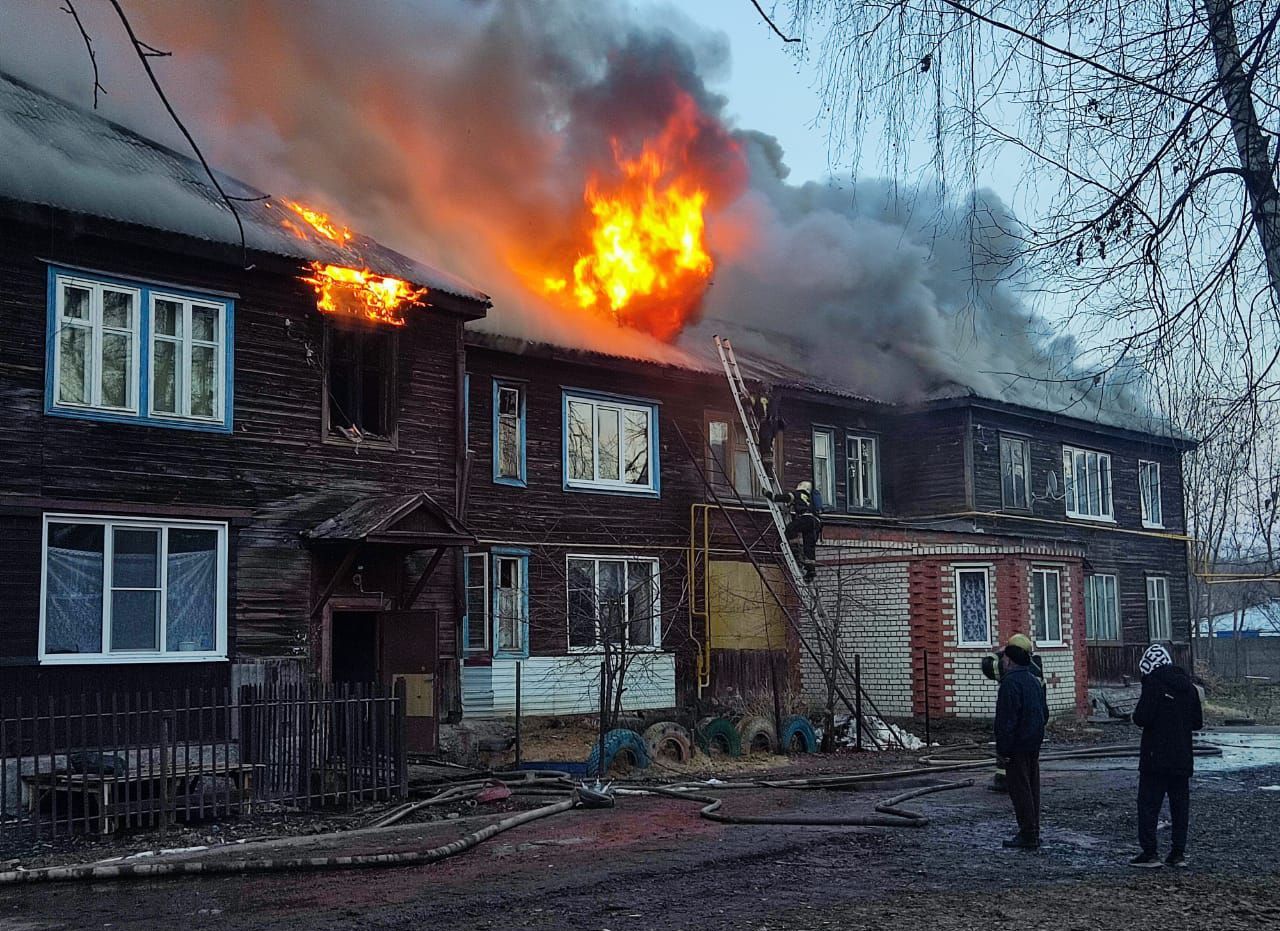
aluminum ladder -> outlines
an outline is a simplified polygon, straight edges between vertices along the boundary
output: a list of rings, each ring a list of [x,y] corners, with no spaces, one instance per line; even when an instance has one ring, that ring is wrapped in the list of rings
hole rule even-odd
[[[750,392],[742,375],[730,340],[714,335],[714,340],[740,419],[748,438],[747,448],[756,477],[762,489],[772,493],[779,493],[781,490],[776,481],[767,474],[760,454],[758,426],[753,407],[750,402]],[[766,497],[766,502],[780,539],[780,550],[794,588],[799,595],[804,609],[819,623],[819,633],[829,629],[830,623],[815,583],[805,582],[803,573],[785,533],[787,521],[782,505]]]

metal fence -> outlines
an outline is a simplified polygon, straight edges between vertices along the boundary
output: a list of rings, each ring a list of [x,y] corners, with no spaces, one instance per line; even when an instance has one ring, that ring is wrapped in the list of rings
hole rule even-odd
[[[288,685],[176,692],[68,696],[0,705],[0,841],[19,842],[80,832],[109,833],[122,828],[167,826],[175,823],[251,813],[255,804],[270,802],[303,807],[337,806],[404,795],[407,787],[403,696],[381,686]]]

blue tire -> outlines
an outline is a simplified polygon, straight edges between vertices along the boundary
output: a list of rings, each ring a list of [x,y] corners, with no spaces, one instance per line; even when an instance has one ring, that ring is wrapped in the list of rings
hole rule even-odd
[[[783,730],[779,744],[779,751],[785,754],[794,752],[813,753],[817,751],[817,741],[815,732],[809,720],[804,715],[793,715],[784,721]]]
[[[635,768],[646,768],[651,764],[646,744],[642,736],[634,731],[621,728],[617,728],[606,732],[604,739],[604,766],[600,765],[600,745],[599,740],[594,744],[587,760],[586,766],[588,775],[602,776],[608,773],[621,753],[629,756]]]

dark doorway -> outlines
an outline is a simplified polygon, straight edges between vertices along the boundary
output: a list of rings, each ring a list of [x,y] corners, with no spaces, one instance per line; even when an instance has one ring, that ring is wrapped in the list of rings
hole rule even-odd
[[[332,678],[333,683],[372,683],[379,680],[378,656],[378,615],[374,612],[334,612],[332,616],[331,638]]]

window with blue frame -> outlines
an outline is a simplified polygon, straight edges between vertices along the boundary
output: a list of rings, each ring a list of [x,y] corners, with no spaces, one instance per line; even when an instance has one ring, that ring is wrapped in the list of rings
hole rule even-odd
[[[587,393],[566,392],[564,396],[564,456],[565,484],[566,488],[656,495],[658,491],[658,466],[657,405],[650,403]]]
[[[527,485],[526,468],[526,419],[525,386],[520,383],[495,379],[493,385],[493,479],[495,483],[523,487]]]
[[[46,412],[57,415],[191,429],[230,431],[232,415],[232,300],[168,287],[51,268],[46,389]]]
[[[465,568],[467,602],[464,623],[464,641],[466,653],[481,654],[490,652],[490,601],[488,553],[467,553]]]
[[[528,637],[528,554],[511,551],[495,550],[491,553],[493,638],[495,656],[527,656],[529,652]]]

